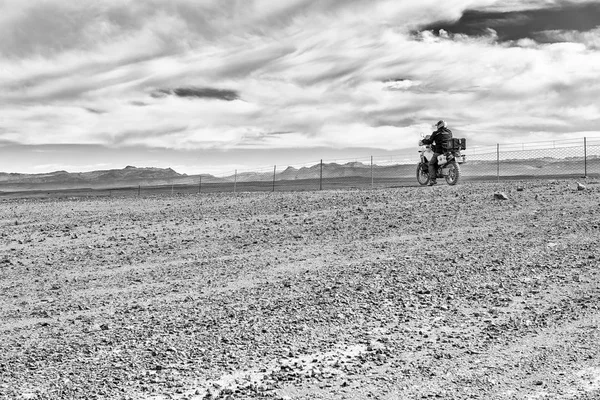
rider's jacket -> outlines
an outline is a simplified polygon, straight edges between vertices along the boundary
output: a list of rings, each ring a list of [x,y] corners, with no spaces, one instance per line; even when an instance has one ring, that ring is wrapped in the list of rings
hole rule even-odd
[[[422,143],[426,145],[429,144],[434,144],[432,150],[436,153],[443,154],[449,147],[452,137],[452,132],[449,128],[442,127],[432,133],[429,139],[423,139]]]

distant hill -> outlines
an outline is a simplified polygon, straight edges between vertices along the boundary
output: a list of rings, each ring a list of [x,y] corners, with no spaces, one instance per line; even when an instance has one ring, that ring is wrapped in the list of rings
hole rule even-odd
[[[130,186],[154,186],[176,184],[195,184],[200,180],[200,175],[190,176],[178,173],[170,168],[140,168],[128,166],[123,169],[117,169],[70,173],[66,171],[57,171],[48,173],[36,174],[6,173],[0,173],[0,190],[6,191],[15,190],[45,190],[87,188],[97,189]],[[202,182],[211,183],[223,182],[224,180],[213,176],[202,174]]]

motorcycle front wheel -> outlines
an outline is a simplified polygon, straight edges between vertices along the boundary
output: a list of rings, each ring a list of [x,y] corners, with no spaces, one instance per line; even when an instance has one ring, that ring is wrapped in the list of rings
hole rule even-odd
[[[447,166],[448,170],[448,174],[444,177],[448,185],[455,185],[458,183],[460,176],[460,168],[458,164],[454,161],[453,161]]]
[[[423,164],[424,163],[419,163],[417,166],[416,174],[417,180],[420,185],[426,185],[428,184],[430,179],[429,176],[428,170],[428,166]]]

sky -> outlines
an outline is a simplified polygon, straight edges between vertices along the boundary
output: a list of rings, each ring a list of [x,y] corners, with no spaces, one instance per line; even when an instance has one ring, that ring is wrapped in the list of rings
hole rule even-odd
[[[0,0],[0,172],[43,173],[58,170],[77,172],[133,166],[171,168],[183,174],[214,173],[276,165],[304,164],[321,159],[345,159],[383,155],[413,156],[417,162],[416,143],[440,119],[446,120],[455,137],[465,137],[471,146],[580,138],[600,134],[600,1],[526,0],[235,0]]]

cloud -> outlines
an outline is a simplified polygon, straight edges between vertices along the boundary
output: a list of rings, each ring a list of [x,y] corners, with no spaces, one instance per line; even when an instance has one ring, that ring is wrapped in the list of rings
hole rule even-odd
[[[102,114],[106,113],[106,111],[90,107],[84,107],[85,110],[91,113],[96,114]]]
[[[464,34],[470,36],[486,36],[490,29],[496,32],[500,41],[514,41],[539,36],[539,32],[551,30],[566,30],[582,32],[597,28],[600,17],[600,5],[596,2],[570,2],[546,1],[532,4],[525,2],[532,8],[524,9],[499,10],[495,11],[471,9],[464,12],[458,20],[448,21],[440,20],[423,28],[437,33],[442,32],[441,36],[449,34]]]
[[[534,37],[537,41],[544,43],[582,43],[588,48],[594,50],[600,50],[600,26],[588,31],[564,30],[549,30],[536,33]]]
[[[104,136],[110,136],[110,146],[119,146],[125,144],[132,145],[136,145],[148,143],[157,138],[163,139],[166,138],[172,138],[186,132],[188,128],[186,124],[172,125],[171,126],[163,124],[162,126],[156,127],[153,129],[146,127],[143,129],[134,129],[121,131],[115,134],[108,134]]]
[[[43,56],[47,57],[73,50],[84,51],[95,48],[99,45],[107,45],[145,29],[147,23],[156,17],[149,7],[141,7],[130,1],[121,2],[107,1],[93,3],[67,2],[58,0],[40,1],[35,0],[30,2],[9,2],[3,6],[2,28],[3,42],[1,51],[4,56],[26,58],[32,56]],[[12,10],[5,14],[4,10]]]
[[[399,79],[389,80],[384,83],[387,90],[400,90],[398,91],[406,90],[420,86],[421,82],[408,79],[403,79]]]
[[[235,90],[221,89],[207,87],[203,88],[187,87],[181,87],[183,88],[167,89],[159,89],[151,93],[151,97],[160,98],[169,95],[173,95],[185,98],[203,98],[229,101],[238,100],[240,95]]]

